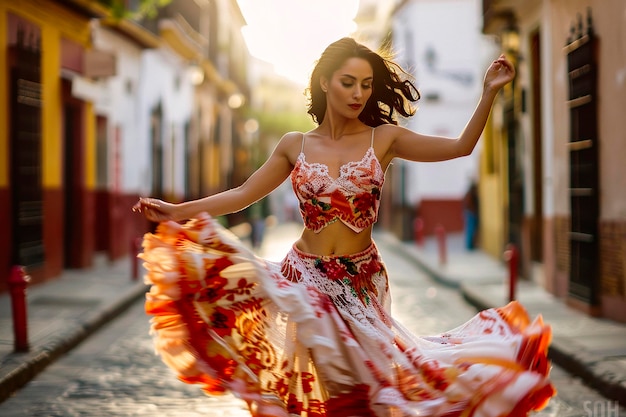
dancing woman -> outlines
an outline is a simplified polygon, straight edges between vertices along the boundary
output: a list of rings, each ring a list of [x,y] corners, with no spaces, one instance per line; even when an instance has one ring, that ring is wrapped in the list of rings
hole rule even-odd
[[[252,416],[365,417],[420,416],[521,416],[543,407],[555,392],[548,379],[549,365],[546,355],[552,332],[539,318],[531,322],[522,306],[515,302],[501,308],[483,311],[460,327],[435,336],[425,337],[412,334],[391,316],[387,273],[371,234],[377,218],[386,169],[395,158],[413,161],[441,161],[469,155],[479,139],[498,91],[515,77],[514,67],[503,55],[493,61],[485,73],[483,93],[467,125],[457,139],[423,135],[397,125],[396,114],[411,117],[420,94],[399,65],[349,38],[340,39],[326,48],[314,68],[309,85],[310,103],[308,111],[318,126],[307,133],[285,133],[267,161],[240,186],[205,198],[176,204],[144,197],[132,208],[160,224],[156,233],[145,235],[143,256],[151,289],[147,296],[146,309],[151,316],[157,351],[185,383],[199,383],[208,395],[231,392],[247,402]],[[304,223],[302,234],[281,262],[269,262],[256,256],[213,219],[218,216],[242,210],[269,193],[290,177]]]

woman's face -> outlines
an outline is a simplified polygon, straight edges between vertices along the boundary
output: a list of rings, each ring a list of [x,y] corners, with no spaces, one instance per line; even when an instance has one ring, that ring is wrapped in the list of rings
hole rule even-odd
[[[373,83],[373,70],[368,61],[362,58],[353,57],[346,60],[344,64],[334,72],[330,80],[322,78],[320,82],[323,90],[326,91],[327,101],[327,113],[331,111],[347,118],[358,118],[368,100],[371,96]]]

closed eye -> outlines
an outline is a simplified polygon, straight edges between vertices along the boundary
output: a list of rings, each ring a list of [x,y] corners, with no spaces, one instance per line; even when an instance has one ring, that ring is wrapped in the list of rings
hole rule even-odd
[[[351,88],[355,84],[349,83],[342,82],[342,86],[346,88]],[[368,84],[370,83],[366,84],[362,84],[362,86],[360,86],[364,89],[370,89],[372,88],[372,84]]]

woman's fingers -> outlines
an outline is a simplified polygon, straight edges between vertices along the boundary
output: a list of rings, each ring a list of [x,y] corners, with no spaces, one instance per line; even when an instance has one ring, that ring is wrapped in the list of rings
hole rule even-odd
[[[143,205],[141,206],[148,207],[159,208],[160,206],[159,200],[151,198],[140,198],[139,202]]]
[[[504,54],[502,54],[496,59],[491,64],[486,76],[486,82],[491,85],[497,88],[500,88],[509,82],[514,78],[515,74],[515,69],[512,63],[508,60],[506,58]]]
[[[132,211],[137,212],[142,212],[144,209],[149,208],[155,208],[157,209],[161,207],[159,200],[151,198],[146,198],[140,197],[138,202],[132,207]]]
[[[170,216],[163,211],[164,206],[162,205],[162,201],[157,199],[140,197],[137,203],[132,207],[132,211],[135,212],[141,213],[149,220],[155,222],[160,222],[165,221],[170,219]]]
[[[514,67],[512,63],[506,59],[504,58],[503,58],[499,60],[500,64],[503,66],[508,70],[513,72],[514,71]]]
[[[510,71],[514,72],[514,67],[512,63],[502,54],[499,58],[494,61],[495,62],[493,63],[498,65],[498,69],[506,69]]]

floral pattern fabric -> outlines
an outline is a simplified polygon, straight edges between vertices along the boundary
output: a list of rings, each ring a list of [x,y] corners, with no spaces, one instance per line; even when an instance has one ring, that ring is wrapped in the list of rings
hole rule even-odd
[[[291,175],[292,186],[299,201],[299,208],[306,227],[316,232],[320,231],[329,224],[339,220],[356,232],[360,232],[376,222],[384,178],[384,173],[374,152],[374,148],[370,146],[361,160],[347,163],[340,168],[340,175],[337,179],[330,177],[328,167],[324,164],[307,162],[302,151],[298,157]]]
[[[257,257],[230,233],[206,214],[181,225],[173,221],[160,224],[155,234],[145,235],[143,258],[147,272],[145,281],[152,285],[146,300],[146,312],[150,314],[156,350],[182,381],[198,385],[209,395],[232,392],[247,402],[253,417],[319,417],[504,416],[525,416],[529,411],[542,408],[555,392],[548,377],[550,364],[545,355],[551,338],[550,328],[539,317],[532,321],[520,304],[514,302],[502,308],[482,311],[462,326],[439,335],[424,337],[413,335],[391,317],[387,273],[374,244],[362,252],[347,256],[320,256],[304,253],[294,246],[282,262],[269,262]]]

